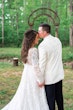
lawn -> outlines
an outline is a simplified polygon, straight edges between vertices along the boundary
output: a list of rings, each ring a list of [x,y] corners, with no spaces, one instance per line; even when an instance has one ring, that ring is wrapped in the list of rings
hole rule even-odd
[[[73,70],[67,68],[63,70],[65,70],[65,78],[63,83],[63,87],[64,97],[64,104],[65,110],[73,110]]]
[[[8,47],[10,48],[0,48],[0,59],[10,59],[14,57],[16,57],[20,58],[21,53],[21,49],[19,48],[12,48]]]
[[[0,62],[0,110],[6,103],[10,102],[9,101],[13,96],[19,84],[21,77],[21,75],[23,70],[23,66],[20,62],[19,66],[14,67],[12,63],[10,62]]]
[[[14,67],[11,63],[5,62],[6,63],[0,62],[0,109],[4,106],[11,100],[15,93],[19,84],[21,77],[23,69],[23,65],[22,64],[18,65],[20,66]],[[73,71],[72,69],[67,67],[67,69],[65,66],[65,78],[63,82],[63,86],[64,100],[64,104],[65,110],[73,110]]]
[[[21,59],[21,48],[0,48],[0,59],[6,59],[4,58],[8,59],[12,59],[14,57],[19,57],[17,58]],[[63,62],[72,61],[73,61],[73,47],[63,47]]]
[[[15,93],[17,89],[20,82],[21,77],[23,69],[23,65],[19,60],[19,66],[14,67],[13,65],[12,58],[14,57],[18,57],[20,60],[20,47],[19,49],[15,48],[0,48],[0,59],[1,57],[0,62],[0,109],[4,106],[11,100]],[[63,82],[63,86],[64,100],[64,106],[65,110],[73,110],[73,68],[72,70],[71,66],[66,66],[65,64],[64,68],[65,74],[65,78]],[[73,49],[72,49],[68,47],[67,48],[63,48],[63,62],[69,61],[67,62],[73,61]],[[5,60],[2,60],[2,58],[5,58]],[[7,61],[6,59],[7,57]]]

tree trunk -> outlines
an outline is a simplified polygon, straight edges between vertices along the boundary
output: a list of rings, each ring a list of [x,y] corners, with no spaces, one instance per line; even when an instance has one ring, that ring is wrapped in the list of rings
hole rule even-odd
[[[71,24],[70,27],[70,45],[72,48],[73,44],[73,24]]]
[[[16,14],[16,27],[17,31],[18,43],[17,42],[18,46],[19,48],[19,32],[18,28],[19,30],[18,23],[18,11]]]
[[[58,28],[60,27],[56,26],[55,27],[55,37],[58,37]],[[56,1],[57,5],[56,3],[56,7],[55,11],[58,16],[58,5],[59,1],[57,0]],[[56,21],[56,16],[54,18]]]
[[[73,0],[70,0],[70,15],[71,19],[70,28],[70,46],[73,47]]]
[[[51,9],[51,1],[48,1],[47,5],[48,3],[48,8]],[[51,18],[49,17],[47,22],[50,24],[51,22]],[[49,15],[51,15],[51,12],[49,12]]]
[[[4,1],[6,0],[2,0],[2,48],[4,45]]]

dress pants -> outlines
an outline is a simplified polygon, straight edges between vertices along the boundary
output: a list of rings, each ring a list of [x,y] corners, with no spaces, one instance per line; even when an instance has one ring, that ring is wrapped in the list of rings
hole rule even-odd
[[[58,108],[58,110],[64,110],[63,104],[63,100],[62,87],[62,80],[54,84],[50,85],[45,85],[45,88],[47,100],[50,110],[55,110],[55,101],[56,101]]]

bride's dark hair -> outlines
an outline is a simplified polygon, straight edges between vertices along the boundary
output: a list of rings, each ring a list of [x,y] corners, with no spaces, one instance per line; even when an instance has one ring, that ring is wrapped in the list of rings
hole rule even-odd
[[[30,49],[32,45],[35,40],[36,36],[38,33],[37,31],[33,30],[29,30],[25,32],[24,35],[23,42],[22,42],[21,55],[22,61],[25,63],[27,63],[28,50]]]

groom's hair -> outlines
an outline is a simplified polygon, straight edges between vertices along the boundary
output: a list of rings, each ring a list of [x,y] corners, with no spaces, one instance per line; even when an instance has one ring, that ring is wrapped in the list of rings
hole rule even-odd
[[[42,27],[44,31],[48,32],[46,33],[51,33],[51,26],[49,24],[43,23],[42,25],[41,23],[39,27]]]

